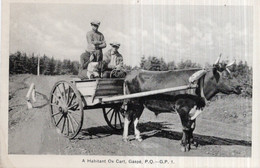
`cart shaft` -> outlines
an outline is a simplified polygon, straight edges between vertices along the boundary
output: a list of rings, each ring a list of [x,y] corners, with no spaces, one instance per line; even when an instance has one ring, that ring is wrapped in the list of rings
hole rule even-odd
[[[148,91],[137,93],[126,95],[115,96],[106,98],[102,98],[102,102],[107,102],[120,100],[127,99],[142,97],[153,95],[165,93],[170,92],[179,91],[189,89],[193,89],[197,88],[197,85],[186,85],[177,87],[163,89]]]

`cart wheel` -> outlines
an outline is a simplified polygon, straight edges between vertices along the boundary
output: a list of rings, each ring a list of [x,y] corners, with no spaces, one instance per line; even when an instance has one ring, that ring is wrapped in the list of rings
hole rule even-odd
[[[117,105],[117,106],[109,108],[103,108],[103,112],[105,120],[110,127],[115,130],[118,131],[122,130],[124,125],[124,117],[121,112],[120,110],[121,106],[122,105]]]
[[[58,133],[60,133],[67,137],[71,139],[75,138],[81,129],[81,128],[83,124],[83,108],[81,96],[77,89],[76,88],[72,83],[65,81],[58,81],[54,86],[51,92],[50,99],[50,110],[51,114],[52,122],[56,128]]]

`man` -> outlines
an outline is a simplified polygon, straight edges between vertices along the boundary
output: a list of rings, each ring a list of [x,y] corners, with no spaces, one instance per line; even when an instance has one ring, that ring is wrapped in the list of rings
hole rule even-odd
[[[86,52],[81,55],[80,58],[80,65],[79,72],[78,76],[82,79],[86,79],[90,78],[90,76],[89,72],[93,71],[95,70],[88,70],[88,66],[91,62],[99,62],[100,64],[97,64],[95,63],[95,65],[100,65],[101,67],[101,62],[103,60],[103,56],[102,49],[106,47],[106,44],[105,39],[102,33],[98,31],[99,25],[100,27],[100,22],[95,20],[91,22],[92,30],[88,32],[87,33],[86,37],[87,39],[87,43],[88,43]],[[96,66],[92,66],[90,67],[97,68]]]
[[[103,77],[107,78],[110,77],[110,73],[113,69],[117,69],[119,70],[123,68],[123,59],[122,55],[118,52],[118,50],[120,46],[120,44],[116,42],[112,42],[114,43],[110,43],[111,47],[111,49],[110,49],[104,54],[104,58],[103,62],[104,62],[106,66],[106,70],[103,75]]]

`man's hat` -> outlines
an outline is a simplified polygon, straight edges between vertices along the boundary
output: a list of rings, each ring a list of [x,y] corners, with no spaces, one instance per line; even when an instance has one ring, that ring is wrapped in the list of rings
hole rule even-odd
[[[91,25],[95,25],[99,26],[100,25],[100,21],[96,20],[92,20],[94,21],[91,21]]]
[[[118,47],[119,48],[120,47],[120,43],[116,42],[113,42],[109,44],[113,47]]]

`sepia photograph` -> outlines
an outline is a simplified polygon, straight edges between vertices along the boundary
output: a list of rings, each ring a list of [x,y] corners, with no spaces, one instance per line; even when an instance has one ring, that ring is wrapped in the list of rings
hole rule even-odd
[[[255,88],[252,83],[255,79],[254,41],[256,32],[254,28],[254,6],[250,3],[232,4],[232,1],[203,4],[188,3],[180,5],[164,1],[158,2],[137,0],[124,2],[105,3],[101,1],[52,3],[29,1],[15,1],[8,3],[8,15],[4,29],[8,34],[1,35],[8,39],[1,42],[8,47],[1,51],[2,63],[6,77],[1,89],[1,97],[6,97],[6,104],[0,108],[7,118],[7,135],[4,139],[7,157],[31,156],[48,157],[64,156],[70,158],[77,158],[78,167],[94,166],[143,167],[178,167],[186,164],[175,158],[195,159],[213,158],[225,159],[222,165],[216,162],[215,167],[226,167],[225,163],[230,163],[228,159],[241,159],[241,166],[251,167],[250,161],[253,157],[253,119],[256,112],[253,103]],[[204,167],[214,167],[209,161],[203,163]],[[194,167],[199,167],[197,162]]]

